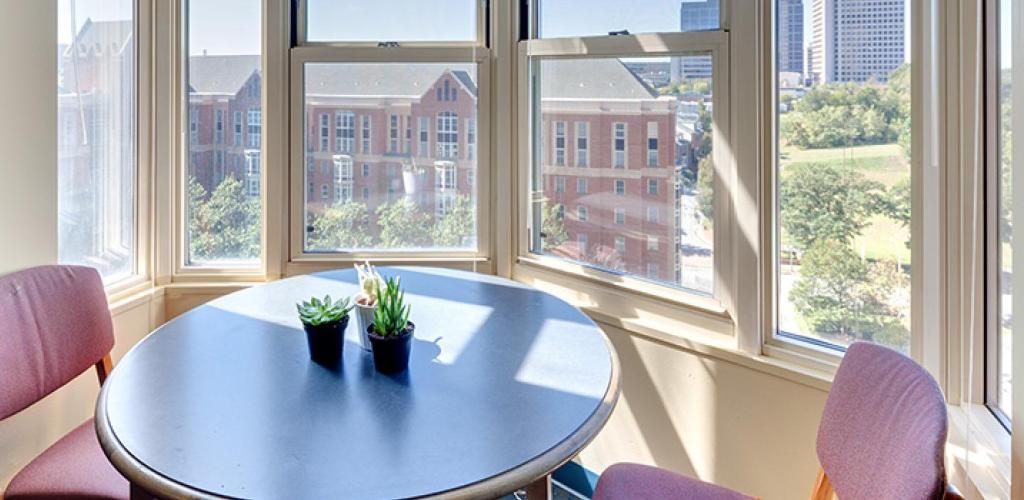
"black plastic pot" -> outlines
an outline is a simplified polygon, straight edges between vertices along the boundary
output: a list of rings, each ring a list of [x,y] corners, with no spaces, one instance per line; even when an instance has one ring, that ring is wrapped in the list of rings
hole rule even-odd
[[[380,336],[375,333],[374,325],[370,325],[367,330],[372,349],[372,353],[376,370],[387,374],[398,373],[407,370],[411,352],[413,336],[415,329],[415,323],[409,322],[403,335],[384,337]]]
[[[346,315],[341,321],[314,326],[303,324],[307,337],[311,359],[320,364],[330,366],[335,366],[341,358],[344,342],[344,334],[348,324],[350,316]]]

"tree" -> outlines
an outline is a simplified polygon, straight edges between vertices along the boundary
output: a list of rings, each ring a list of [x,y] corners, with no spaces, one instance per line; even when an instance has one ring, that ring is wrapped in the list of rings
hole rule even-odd
[[[713,158],[709,156],[699,160],[698,164],[697,197],[698,206],[701,213],[709,220],[713,220],[714,210],[714,165]]]
[[[433,246],[432,235],[433,218],[431,214],[423,213],[411,198],[403,197],[389,204],[383,204],[378,207],[376,212],[379,231],[379,243],[381,248],[423,248]]]
[[[862,173],[848,166],[831,164],[796,164],[786,168],[783,173],[780,192],[782,225],[785,232],[791,240],[791,244],[799,250],[806,250],[816,241],[827,240],[849,245],[868,223],[868,219],[879,209],[878,199],[884,188],[880,183],[867,180]]]
[[[565,228],[563,217],[564,207],[559,204],[551,204],[545,199],[542,203],[541,207],[542,225],[542,234],[544,250],[553,249],[558,247],[568,240],[568,234]]]
[[[884,268],[870,265],[860,259],[848,245],[839,241],[826,239],[815,242],[807,251],[801,261],[800,277],[790,292],[791,302],[813,331],[845,340],[882,340],[877,336],[884,335],[887,345],[902,345],[901,337],[908,337],[897,313],[888,304],[896,284],[893,280],[893,273],[883,274]]]
[[[359,202],[349,201],[331,206],[321,214],[314,214],[309,223],[313,230],[308,236],[307,245],[310,249],[326,251],[333,250],[369,248],[373,246],[373,237],[369,229],[369,216],[367,206]]]
[[[254,259],[260,256],[261,215],[259,198],[247,196],[243,183],[229,175],[209,196],[201,184],[194,177],[189,180],[189,243],[191,257],[198,260],[236,259]]]
[[[450,212],[438,220],[433,229],[433,241],[435,246],[447,248],[461,248],[470,244],[476,229],[475,209],[470,197],[465,195],[458,195],[455,200],[454,206]]]

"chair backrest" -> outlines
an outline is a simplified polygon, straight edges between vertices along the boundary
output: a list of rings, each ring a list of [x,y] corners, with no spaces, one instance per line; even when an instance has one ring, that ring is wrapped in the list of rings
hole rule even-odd
[[[9,417],[48,395],[102,360],[114,345],[113,328],[103,285],[99,274],[92,268],[76,266],[42,266],[0,277],[0,384],[0,420]]]
[[[905,356],[888,348],[866,343],[856,343],[849,348],[836,374],[825,408],[817,436],[817,453],[823,469],[838,497],[845,500],[895,498],[911,500],[919,499],[942,498],[945,489],[944,450],[947,434],[947,411],[943,395],[934,379],[921,367]]]

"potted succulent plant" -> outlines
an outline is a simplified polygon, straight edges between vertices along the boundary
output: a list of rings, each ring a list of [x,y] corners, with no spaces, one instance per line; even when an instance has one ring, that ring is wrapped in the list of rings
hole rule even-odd
[[[415,325],[408,320],[411,307],[405,303],[404,293],[400,287],[400,278],[388,278],[383,286],[377,290],[377,304],[373,324],[368,327],[368,334],[372,349],[375,368],[382,373],[397,373],[407,370],[409,361]]]
[[[371,349],[368,333],[368,328],[374,321],[374,313],[377,307],[377,293],[384,283],[383,279],[372,265],[368,262],[361,266],[355,263],[360,285],[360,292],[354,296],[356,325],[359,336],[360,344],[366,351]]]
[[[349,321],[349,313],[352,309],[348,297],[334,302],[329,295],[322,300],[314,297],[309,300],[295,305],[307,336],[311,359],[318,363],[326,365],[334,365],[340,360],[344,341],[344,333]]]

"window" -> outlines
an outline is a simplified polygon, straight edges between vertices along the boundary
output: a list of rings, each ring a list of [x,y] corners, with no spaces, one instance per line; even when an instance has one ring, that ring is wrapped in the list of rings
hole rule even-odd
[[[591,0],[538,0],[539,37],[569,37],[602,36],[628,28],[629,34],[718,30],[719,26],[719,2],[715,0],[660,2],[647,2],[641,9],[636,2],[622,2],[603,4],[598,10]],[[581,20],[581,12],[587,12],[586,18]]]
[[[400,130],[399,126],[400,118],[398,115],[393,114],[390,116],[389,139],[389,153],[399,153]]]
[[[327,113],[320,113],[320,151],[329,151],[330,136],[329,117]]]
[[[197,115],[199,137],[189,137],[186,173],[189,184],[186,201],[184,266],[254,267],[261,256],[261,152],[262,136],[260,51],[261,47],[261,3],[257,0],[237,0],[232,3],[231,14],[225,17],[224,2],[216,0],[188,0],[182,9],[185,32],[183,36],[184,93],[183,104],[191,115]],[[235,120],[234,133],[236,142],[241,143],[243,116],[245,120],[246,143],[224,150],[224,174],[218,173],[216,154],[204,144],[222,143],[223,122],[229,111]]]
[[[615,123],[613,126],[613,164],[615,168],[625,168],[626,164],[626,153],[627,127],[625,123]]]
[[[648,179],[648,183],[647,192],[650,195],[654,195],[654,196],[658,195],[658,179]]]
[[[987,258],[986,300],[988,312],[986,316],[985,393],[986,402],[1006,425],[1012,420],[1012,414],[1013,270],[1012,260],[1013,230],[1013,145],[1014,139],[1012,125],[1020,111],[1014,108],[1012,96],[1014,53],[1010,19],[1014,9],[1020,7],[1009,0],[998,0],[995,4],[995,22],[988,25],[997,27],[993,33],[988,33],[988,46],[996,56],[989,59],[988,109],[995,110],[987,120],[988,148],[986,174],[986,226],[986,245],[991,249],[985,254],[994,258]]]
[[[364,114],[361,118],[361,152],[365,154],[372,154],[372,117]]]
[[[336,131],[335,129],[336,152],[350,154],[354,152],[355,130],[355,114],[349,111],[343,111],[335,114],[335,121]]]
[[[459,122],[457,114],[453,112],[446,111],[438,114],[437,121],[437,137],[438,157],[445,159],[457,159],[458,155],[458,124]]]
[[[419,126],[418,125],[419,133],[419,139],[418,152],[420,157],[429,157],[430,153],[429,139],[430,133],[430,118],[428,117],[422,116],[418,118]]]
[[[475,119],[467,119],[467,155],[466,159],[471,161],[476,159],[476,138],[477,130],[476,132],[477,123]]]
[[[565,177],[557,176],[555,179],[555,193],[565,193]]]
[[[625,196],[625,180],[619,179],[614,180],[614,193],[619,196]]]
[[[134,117],[136,108],[133,21],[134,17],[133,2],[129,0],[113,0],[102,2],[79,2],[75,0],[60,0],[57,5],[59,21],[68,28],[58,35],[57,43],[66,47],[58,54],[58,65],[66,76],[54,83],[57,89],[57,147],[58,258],[61,263],[87,265],[97,268],[106,283],[114,283],[136,274],[136,125]],[[199,134],[190,113],[189,135]],[[91,78],[75,79],[68,76],[87,71]],[[93,51],[95,45],[112,46],[113,50]]]
[[[577,219],[581,222],[586,222],[589,217],[589,209],[585,206],[577,206]]]
[[[614,243],[615,251],[620,255],[626,254],[626,240],[625,236],[617,235],[615,238]]]
[[[345,146],[358,112],[360,148],[359,156],[345,154],[333,184],[333,199],[308,200],[305,206],[303,252],[315,253],[418,251],[475,251],[477,247],[476,184],[464,181],[477,168],[475,159],[460,156],[460,125],[466,126],[466,141],[475,141],[477,104],[475,95],[462,89],[476,89],[476,65],[472,63],[411,63],[323,62],[303,59],[299,65],[305,89],[305,123],[318,123],[321,111],[340,117],[341,145]],[[389,161],[381,162],[370,157],[373,133],[383,134],[374,147],[386,151]],[[311,156],[320,139],[314,131],[306,132],[306,154]],[[436,102],[436,90],[447,82],[449,101]],[[382,175],[370,178],[370,162],[378,161]],[[363,165],[361,177],[352,178],[352,164],[357,161]],[[307,182],[332,182],[330,178],[323,180],[307,172]],[[430,144],[431,123],[435,128],[435,146]],[[458,102],[451,100],[457,87],[460,94]],[[306,51],[296,50],[297,57],[306,58]],[[418,132],[413,151],[414,129]],[[308,130],[300,124],[295,128]],[[362,194],[357,200],[353,193]]]
[[[658,206],[651,206],[647,208],[647,214],[646,219],[648,223],[658,224],[660,219]]]
[[[829,25],[828,30],[812,30],[806,37],[793,16],[778,16],[776,29],[777,133],[775,171],[776,200],[775,297],[776,334],[772,341],[806,343],[839,348],[858,340],[873,341],[908,353],[910,349],[911,259],[911,183],[909,149],[911,142],[911,85],[908,2],[889,2],[885,11],[865,22],[843,15],[863,15],[855,4],[838,3],[835,9],[812,9],[809,21],[812,26]],[[789,2],[778,0],[777,11],[781,14]],[[792,77],[807,67],[807,78]]]
[[[307,0],[306,4],[307,40],[314,42],[377,42],[384,41],[407,42],[448,42],[477,40],[478,14],[475,0],[427,0],[411,2],[404,0],[384,0],[368,3],[364,0]],[[401,22],[395,22],[396,13],[401,13]],[[337,19],[344,19],[345,23],[338,23]]]
[[[621,208],[614,208],[614,223],[617,225],[625,225],[625,209]]]
[[[237,146],[242,146],[242,133],[243,125],[242,112],[238,111],[233,111],[233,127],[234,133],[233,140],[233,144]]]
[[[658,139],[658,122],[649,122],[647,126],[647,167],[659,167]]]
[[[577,143],[576,156],[576,167],[587,167],[589,164],[588,150],[589,144],[589,124],[586,122],[576,122],[576,139]]]
[[[328,184],[322,184],[321,187],[321,199],[324,200],[328,200],[329,198],[329,188]]]
[[[565,122],[560,121],[555,122],[554,155],[555,155],[554,164],[557,166],[565,166],[566,125]]]
[[[655,251],[659,250],[659,239],[657,236],[649,235],[647,238],[647,251]]]
[[[214,142],[219,145],[224,143],[224,111],[218,108],[215,112],[215,129]]]
[[[588,190],[588,179],[584,177],[577,178],[577,194],[587,194]]]
[[[199,109],[189,109],[189,125],[190,141],[196,144],[199,144]],[[76,0],[66,0],[69,1],[78,1]]]

